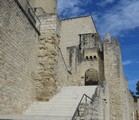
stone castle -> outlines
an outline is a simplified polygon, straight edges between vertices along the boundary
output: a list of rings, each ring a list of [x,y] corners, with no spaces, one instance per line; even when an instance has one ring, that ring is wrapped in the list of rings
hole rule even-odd
[[[77,120],[138,120],[139,100],[132,97],[132,96],[128,89],[128,84],[125,78],[121,61],[121,51],[117,38],[112,39],[108,33],[103,41],[96,29],[95,24],[91,16],[86,16],[61,20],[57,15],[56,8],[57,0],[0,0],[0,120],[8,120],[6,119],[14,120]],[[82,103],[84,96],[85,98],[85,103]],[[87,99],[91,100],[87,103]]]

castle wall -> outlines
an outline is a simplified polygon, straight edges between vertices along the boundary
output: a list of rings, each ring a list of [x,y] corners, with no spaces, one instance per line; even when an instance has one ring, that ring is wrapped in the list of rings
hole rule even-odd
[[[107,96],[109,107],[109,119],[112,120],[112,119],[115,120],[123,120],[123,106],[122,108],[123,104],[122,96],[123,94],[122,95],[123,90],[122,92],[121,80],[120,75],[121,75],[120,70],[121,63],[120,50],[119,46],[116,40],[114,40],[110,43],[106,42],[104,42],[104,66],[105,74],[105,78],[107,82],[108,90],[108,96]]]
[[[106,95],[109,105],[109,119],[127,120],[135,120],[136,118],[136,113],[137,107],[136,109],[137,103],[134,102],[134,99],[130,92],[129,93],[128,87],[128,83],[124,76],[123,68],[121,62],[121,55],[120,48],[118,44],[118,41],[114,39],[111,43],[105,41],[104,44],[104,62],[105,76],[107,84],[106,89],[107,87],[107,95]]]
[[[128,117],[129,115],[128,119],[130,120],[134,119],[132,120],[136,120],[135,117],[136,119],[136,115],[135,104],[134,99],[129,91],[127,91],[128,100],[128,104],[127,104],[129,107],[129,112]]]
[[[38,75],[36,79],[36,82],[37,100],[46,101],[48,100],[62,88],[62,86],[68,86],[72,84],[71,80],[70,82],[71,77],[70,72],[69,74],[68,68],[61,50],[59,47],[60,37],[60,29],[61,23],[56,14],[43,14],[39,16],[41,23],[40,29],[41,35],[39,39],[39,43],[38,58],[39,62],[38,63]]]
[[[0,3],[0,113],[7,114],[17,113],[21,113],[24,109],[26,109],[31,102],[32,102],[35,97],[34,80],[34,76],[36,72],[36,51],[37,47],[38,35],[37,33],[19,7],[17,5],[14,0],[1,0]]]
[[[133,97],[128,90],[127,83],[124,77],[123,69],[121,63],[121,55],[120,48],[116,40],[104,42],[104,64],[103,61],[102,52],[93,50],[89,49],[85,51],[84,59],[86,58],[85,56],[96,56],[98,60],[90,61],[85,60],[81,62],[79,62],[77,57],[79,48],[79,34],[92,33],[96,33],[96,29],[91,17],[87,17],[75,18],[62,21],[62,31],[61,28],[61,22],[55,12],[56,1],[49,0],[45,1],[30,1],[34,7],[43,7],[46,13],[39,13],[39,17],[41,24],[40,28],[41,36],[38,37],[38,34],[21,10],[17,5],[14,0],[7,1],[2,0],[0,3],[0,71],[0,113],[7,114],[20,113],[28,107],[34,100],[41,101],[48,101],[54,95],[59,92],[62,86],[79,85],[85,85],[85,73],[88,69],[92,68],[98,71],[100,81],[104,79],[103,73],[105,72],[105,78],[106,82],[105,87],[105,95],[101,97],[100,112],[107,112],[103,114],[106,119],[113,120],[132,120],[136,119],[136,110],[138,110],[139,104],[138,100],[135,104]],[[25,0],[18,0],[24,4]]]
[[[39,16],[39,17],[41,24],[40,28],[41,36],[39,37],[38,50],[38,73],[36,79],[36,91],[37,93],[36,100],[41,101],[46,101],[48,100],[60,90],[62,86],[66,86],[70,84],[68,81],[68,77],[69,73],[68,72],[67,67],[63,58],[63,57],[62,53],[59,47],[60,35],[60,30],[61,24],[60,20],[56,14],[54,13],[49,14],[45,13]]]
[[[72,46],[78,46],[79,44],[79,34],[92,33],[96,33],[96,29],[91,17],[92,16],[89,16],[85,17],[75,18],[64,20],[62,20],[61,27],[61,32],[60,47],[63,54],[64,58],[67,64],[68,59],[67,61],[67,53],[66,48]]]
[[[39,17],[41,24],[40,28],[41,36],[39,37],[38,48],[38,55],[37,53],[38,59],[38,73],[36,77],[35,84],[36,82],[36,100],[42,101],[46,101],[50,98],[55,94],[57,89],[56,84],[57,67],[58,57],[58,50],[59,36],[57,30],[57,26],[58,26],[57,22],[58,20],[57,15],[53,13],[54,14],[45,14],[47,13],[40,15]]]
[[[122,120],[136,120],[137,118],[138,103],[136,100],[136,103],[128,88],[128,82],[125,78],[123,81],[123,87],[122,85],[123,91],[123,100],[124,114],[124,119]]]
[[[125,78],[123,81],[122,87],[123,85],[123,110],[124,118],[122,119],[127,120],[132,120],[131,117],[131,115],[129,113],[130,108],[129,107],[129,97],[131,97],[131,94],[129,94],[128,85],[127,86],[127,81]],[[133,102],[132,99],[131,102]],[[134,106],[133,105],[133,107],[134,107]]]

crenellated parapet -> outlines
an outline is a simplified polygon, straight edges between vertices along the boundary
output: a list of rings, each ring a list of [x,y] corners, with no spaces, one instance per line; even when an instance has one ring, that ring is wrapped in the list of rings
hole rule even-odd
[[[105,38],[104,42],[107,43],[111,43],[111,37],[109,33],[107,33],[105,37]]]

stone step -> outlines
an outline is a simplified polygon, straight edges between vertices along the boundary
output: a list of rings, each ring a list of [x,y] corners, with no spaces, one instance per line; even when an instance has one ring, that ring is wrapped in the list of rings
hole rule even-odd
[[[42,115],[4,115],[2,116],[1,114],[1,120],[71,120],[71,116],[56,116],[52,115],[54,116]]]
[[[87,94],[90,97],[92,97],[95,92],[95,91],[97,87],[98,86],[71,86],[69,87],[63,87],[63,89],[56,95],[50,100],[47,102],[35,102],[22,114],[27,115],[33,115],[50,116],[61,116],[59,117],[64,116],[62,117],[67,116],[68,116],[72,117],[80,101],[80,100],[83,95],[83,94]]]

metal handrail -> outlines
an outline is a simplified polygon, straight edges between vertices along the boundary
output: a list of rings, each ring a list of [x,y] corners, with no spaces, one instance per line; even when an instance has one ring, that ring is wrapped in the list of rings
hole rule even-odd
[[[73,118],[75,118],[77,111],[79,116],[80,112],[79,114],[79,108],[82,102],[84,97],[85,97],[86,102],[87,102],[87,98],[88,98],[92,101],[94,100],[85,94],[84,93],[76,109],[72,118],[72,120],[76,120]]]
[[[61,50],[59,46],[58,47],[63,60],[65,66],[67,71],[70,75],[72,74],[71,71],[69,71],[65,60]]]

